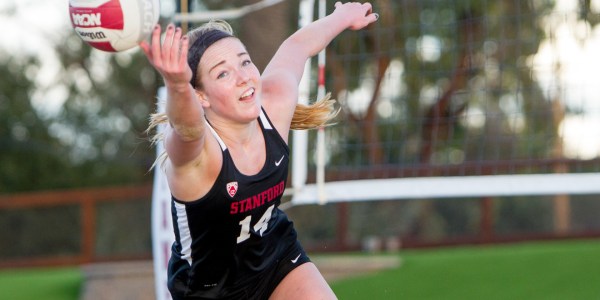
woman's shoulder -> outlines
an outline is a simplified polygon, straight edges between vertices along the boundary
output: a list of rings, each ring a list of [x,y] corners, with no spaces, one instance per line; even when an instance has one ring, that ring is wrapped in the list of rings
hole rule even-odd
[[[296,103],[290,101],[282,96],[277,97],[272,97],[274,98],[265,97],[262,104],[266,115],[267,115],[273,125],[282,136],[287,136],[287,131],[289,131],[290,126]]]
[[[184,165],[174,166],[167,161],[166,170],[169,186],[174,197],[182,201],[192,201],[200,198],[208,192],[216,180],[221,170],[223,160],[222,155],[222,151],[217,141],[211,136],[207,136],[205,148],[197,158]]]

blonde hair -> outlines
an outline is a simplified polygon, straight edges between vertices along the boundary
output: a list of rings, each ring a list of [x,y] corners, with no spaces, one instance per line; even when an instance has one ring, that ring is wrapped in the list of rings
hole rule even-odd
[[[331,94],[329,93],[324,97],[309,105],[297,104],[290,125],[290,129],[295,130],[306,130],[315,129],[320,127],[332,125],[332,121],[338,114],[340,110],[335,108],[335,100],[331,99]],[[204,34],[211,31],[216,30],[222,31],[233,36],[233,32],[232,28],[227,22],[220,20],[214,20],[194,29],[187,33],[190,47]],[[169,123],[168,116],[164,113],[154,113],[150,115],[149,126],[146,131],[148,135],[160,125]],[[151,144],[154,145],[164,140],[164,134],[158,131],[150,137]],[[158,163],[163,164],[167,158],[166,151],[161,154],[152,165],[151,169],[155,167]],[[194,73],[198,70],[192,70]],[[201,80],[195,79],[199,82]]]

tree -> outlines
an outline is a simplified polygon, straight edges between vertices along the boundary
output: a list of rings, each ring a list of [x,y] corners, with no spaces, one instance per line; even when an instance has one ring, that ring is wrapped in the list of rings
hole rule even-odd
[[[87,178],[79,185],[132,183],[152,180],[147,174],[155,154],[146,139],[144,132],[147,126],[149,113],[155,109],[156,93],[160,83],[157,74],[140,51],[136,50],[115,54],[104,53],[85,45],[78,37],[71,35],[66,37],[67,43],[56,46],[62,66],[54,84],[64,86],[69,92],[62,109],[57,116],[53,118],[51,126],[57,128],[55,134],[71,149],[69,153],[71,161],[77,166],[88,171],[92,178]]]
[[[31,51],[20,53],[3,53],[9,50],[0,49],[3,54],[0,63],[1,75],[0,138],[2,150],[0,169],[0,188],[3,193],[21,191],[91,186],[118,185],[146,182],[152,179],[146,174],[155,154],[147,142],[144,133],[150,111],[154,109],[155,96],[159,82],[155,72],[140,51],[134,50],[117,54],[104,53],[84,44],[64,19],[63,30],[50,32],[32,25],[23,35],[38,35],[44,45],[53,45],[54,49],[38,55]],[[21,6],[9,6],[6,11],[0,12],[16,23],[22,23],[20,11],[32,3]],[[45,68],[48,60],[56,61],[55,68]]]
[[[59,141],[50,135],[47,130],[48,122],[40,117],[29,100],[35,86],[31,75],[39,68],[39,61],[32,57],[24,57],[8,59],[10,57],[4,50],[0,50],[0,57],[6,58],[0,60],[0,73],[2,77],[0,81],[0,192],[5,193],[27,190],[36,187],[40,189],[49,188],[55,185],[61,185],[62,177],[56,174],[68,167],[68,162],[63,158]]]

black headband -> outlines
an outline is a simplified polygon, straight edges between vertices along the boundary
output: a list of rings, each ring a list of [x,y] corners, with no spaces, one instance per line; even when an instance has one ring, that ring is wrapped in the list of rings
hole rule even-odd
[[[198,67],[200,60],[206,49],[216,42],[224,38],[234,36],[224,31],[215,29],[202,34],[189,48],[187,61],[192,71],[192,77],[190,82],[192,87],[196,88],[196,84]]]

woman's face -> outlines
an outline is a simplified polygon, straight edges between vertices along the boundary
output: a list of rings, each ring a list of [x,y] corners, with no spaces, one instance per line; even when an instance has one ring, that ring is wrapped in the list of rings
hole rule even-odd
[[[197,71],[200,75],[201,87],[201,95],[208,103],[209,109],[219,116],[242,123],[246,123],[256,119],[260,112],[261,103],[260,98],[261,84],[259,71],[252,62],[248,53],[241,41],[236,38],[225,38],[216,42],[207,49],[201,58]]]

